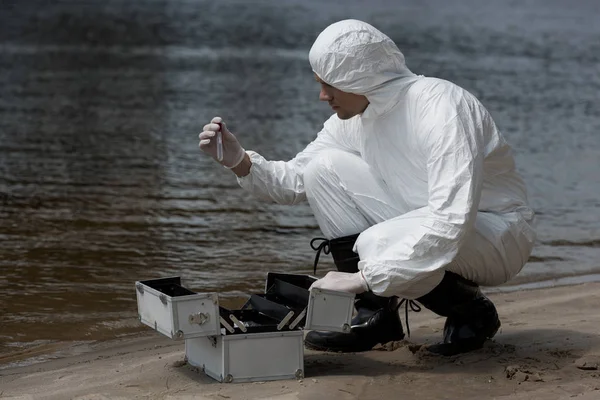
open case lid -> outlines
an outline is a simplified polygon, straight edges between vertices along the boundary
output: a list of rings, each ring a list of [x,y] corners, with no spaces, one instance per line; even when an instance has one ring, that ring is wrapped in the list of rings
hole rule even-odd
[[[217,293],[197,293],[182,286],[180,277],[161,278],[136,282],[139,315],[143,323],[174,339],[181,339],[202,336],[261,333],[305,329],[314,329],[344,332],[350,329],[354,298],[353,294],[320,289],[308,290],[316,278],[308,275],[268,273],[264,293],[251,295],[241,309],[231,310],[219,305]]]
[[[311,285],[318,279],[312,276],[298,274],[268,273],[265,288],[265,293],[262,299],[265,307],[276,304],[294,312],[294,316],[290,318],[289,326],[291,330],[298,326],[304,329],[327,330],[327,331],[346,332],[350,330],[351,319],[354,308],[354,294],[323,289],[314,288],[310,290]]]

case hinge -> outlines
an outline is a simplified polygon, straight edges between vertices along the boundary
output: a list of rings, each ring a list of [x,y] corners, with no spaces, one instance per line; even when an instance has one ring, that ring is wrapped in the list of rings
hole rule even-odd
[[[159,297],[160,301],[165,305],[167,305],[167,296],[164,294],[160,294]]]

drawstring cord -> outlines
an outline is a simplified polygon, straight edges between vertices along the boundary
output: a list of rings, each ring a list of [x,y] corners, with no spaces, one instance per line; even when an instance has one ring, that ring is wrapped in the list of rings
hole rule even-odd
[[[410,329],[408,319],[408,310],[410,306],[411,311],[415,312],[419,312],[422,310],[420,306],[416,301],[403,298],[397,305],[394,310],[396,312],[404,303],[405,307],[405,320],[407,331],[408,336],[410,337]]]
[[[316,275],[317,266],[319,259],[321,251],[325,254],[329,254],[330,252],[330,242],[329,240],[325,238],[324,238],[319,237],[312,239],[310,243],[311,248],[317,252],[315,257],[314,266],[314,274]],[[321,241],[321,242],[318,246],[314,244],[317,241]]]

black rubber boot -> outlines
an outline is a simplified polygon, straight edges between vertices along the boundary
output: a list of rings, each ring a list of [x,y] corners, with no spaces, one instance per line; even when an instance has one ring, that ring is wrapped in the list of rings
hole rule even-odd
[[[486,340],[492,338],[499,329],[501,324],[494,304],[480,290],[476,284],[452,272],[446,272],[442,282],[428,294],[417,299],[422,305],[439,315],[447,317],[444,327],[444,342],[427,347],[430,352],[446,356],[450,356],[482,348]]]
[[[388,299],[389,304],[385,307],[375,311],[365,308],[359,308],[357,315],[353,318],[350,333],[345,333],[312,331],[307,334],[305,338],[305,346],[310,349],[322,351],[343,352],[359,352],[371,350],[376,344],[383,344],[393,341],[402,340],[404,337],[403,329],[395,307],[392,307],[392,300]]]
[[[393,305],[393,298],[380,297],[369,291],[356,296],[355,306],[357,313],[352,320],[352,327],[350,333],[311,331],[306,335],[305,344],[307,348],[323,351],[346,352],[357,352],[371,350],[375,345],[403,339],[404,335],[402,325],[397,312]],[[331,253],[338,271],[349,273],[357,273],[359,259],[358,254],[352,251],[353,247],[358,235],[356,234],[323,242],[319,248]],[[315,265],[318,260],[317,254]]]

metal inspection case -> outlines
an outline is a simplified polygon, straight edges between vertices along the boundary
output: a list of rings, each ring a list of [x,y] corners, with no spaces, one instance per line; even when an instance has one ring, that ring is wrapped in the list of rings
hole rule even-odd
[[[303,349],[303,332],[299,330],[288,331],[233,335],[211,336],[210,337],[189,339],[185,341],[186,361],[191,365],[201,369],[209,376],[218,381],[227,383],[236,382],[261,381],[297,378],[301,380],[304,376]]]
[[[182,286],[180,277],[156,279],[135,282],[140,321],[172,339],[185,339],[186,359],[189,364],[203,369],[207,375],[222,382],[286,379],[303,377],[303,329],[312,329],[344,332],[349,331],[354,301],[354,294],[318,289],[307,290],[317,278],[306,275],[268,273],[264,293],[250,295],[241,309],[231,310],[220,306],[217,293],[196,293]]]

